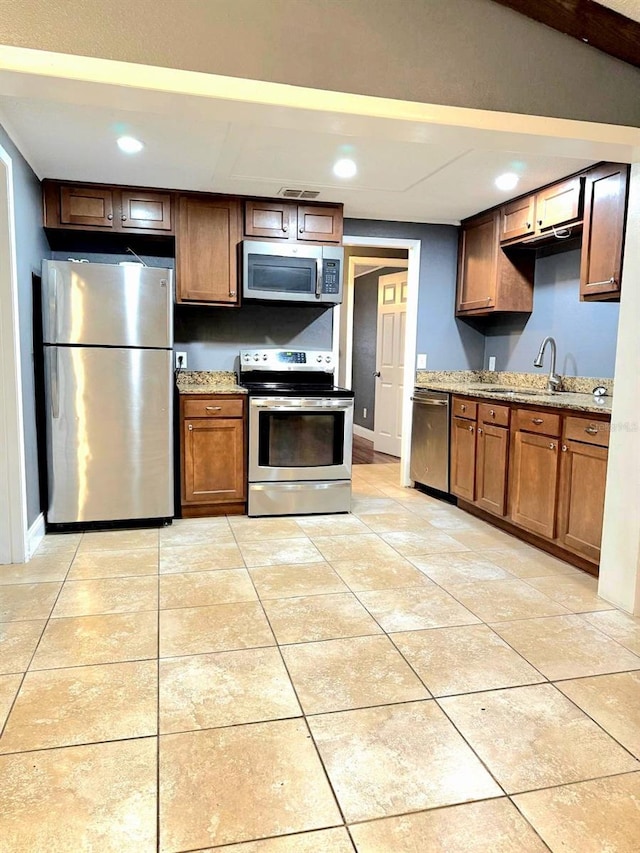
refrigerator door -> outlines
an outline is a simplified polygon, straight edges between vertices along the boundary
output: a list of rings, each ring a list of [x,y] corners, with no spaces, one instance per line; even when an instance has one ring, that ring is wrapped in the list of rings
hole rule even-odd
[[[49,494],[48,522],[56,523],[172,517],[174,512],[173,471],[171,350],[159,350],[68,347],[45,347],[47,443]]]
[[[90,264],[55,261],[44,261],[42,278],[43,340],[45,344],[73,344],[102,346],[172,348],[173,270],[135,266],[122,266],[107,264]]]

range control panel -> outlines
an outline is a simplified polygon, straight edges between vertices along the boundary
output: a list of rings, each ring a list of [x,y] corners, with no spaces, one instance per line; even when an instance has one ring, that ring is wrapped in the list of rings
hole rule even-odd
[[[334,372],[334,360],[332,351],[322,350],[297,350],[275,349],[249,349],[240,351],[240,372],[250,370],[289,371],[311,371]]]

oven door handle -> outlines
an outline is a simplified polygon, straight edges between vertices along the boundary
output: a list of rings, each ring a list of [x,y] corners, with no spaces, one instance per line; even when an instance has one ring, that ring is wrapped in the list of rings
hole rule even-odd
[[[252,402],[252,407],[258,409],[281,410],[296,412],[297,411],[303,411],[312,412],[318,410],[347,410],[353,406],[353,400],[345,402],[329,402],[321,404],[311,404],[293,405],[265,403]]]

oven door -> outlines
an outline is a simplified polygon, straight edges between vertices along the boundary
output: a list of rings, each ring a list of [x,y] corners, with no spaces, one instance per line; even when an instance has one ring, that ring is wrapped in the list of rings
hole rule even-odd
[[[249,429],[249,482],[264,482],[318,480],[346,480],[351,479],[353,423],[353,400],[334,398],[295,398],[253,397],[250,402]]]

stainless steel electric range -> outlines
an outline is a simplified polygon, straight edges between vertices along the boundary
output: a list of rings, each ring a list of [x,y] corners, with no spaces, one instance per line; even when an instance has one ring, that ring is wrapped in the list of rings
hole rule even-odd
[[[353,391],[334,386],[334,360],[331,351],[317,350],[253,349],[240,351],[239,383],[249,391],[249,484],[248,515],[256,516],[338,513],[350,511],[353,426]]]

